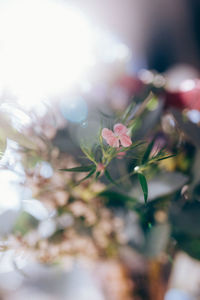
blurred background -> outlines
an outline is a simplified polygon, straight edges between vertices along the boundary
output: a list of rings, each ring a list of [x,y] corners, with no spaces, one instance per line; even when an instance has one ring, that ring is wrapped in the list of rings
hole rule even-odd
[[[76,5],[80,7],[96,22],[101,26],[109,30],[120,37],[124,41],[131,51],[134,58],[132,64],[133,71],[146,67],[149,69],[154,69],[160,72],[164,72],[175,64],[188,64],[196,68],[200,67],[199,66],[199,1],[165,1],[165,2],[153,0],[154,1],[126,1],[111,1],[107,2],[89,1],[76,1]]]
[[[200,144],[200,83],[199,79],[200,65],[200,2],[196,0],[100,0],[1,0],[0,5],[0,152],[0,300],[23,300],[30,296],[34,299],[47,300],[132,300],[196,300],[200,299]],[[72,182],[82,179],[76,174],[60,173],[59,169],[73,167],[81,163],[83,154],[80,147],[83,138],[88,145],[93,146],[101,126],[113,127],[114,117],[124,111],[129,104],[134,103],[139,109],[151,90],[155,95],[137,120],[133,139],[156,140],[155,148],[165,147],[169,154],[177,154],[172,158],[160,162],[158,166],[152,167],[147,176],[149,187],[149,201],[147,207],[142,202],[140,186],[132,177],[120,187],[114,187],[107,193],[102,192],[108,183],[104,177],[91,184],[87,182],[73,189]],[[137,165],[136,157],[141,156],[143,149],[138,149],[131,158],[117,159],[111,170],[112,177],[121,176]]]

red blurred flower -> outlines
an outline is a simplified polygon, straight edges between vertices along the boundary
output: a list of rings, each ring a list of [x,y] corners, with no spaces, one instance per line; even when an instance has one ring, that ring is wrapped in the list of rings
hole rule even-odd
[[[120,78],[119,77],[115,83],[115,85],[124,89],[128,92],[129,96],[133,96],[135,94],[139,93],[142,89],[144,86],[143,82],[139,79],[136,77],[126,75]]]
[[[200,110],[200,80],[185,80],[181,85],[178,91],[166,91],[166,106],[169,107],[176,107],[182,109],[193,109]]]

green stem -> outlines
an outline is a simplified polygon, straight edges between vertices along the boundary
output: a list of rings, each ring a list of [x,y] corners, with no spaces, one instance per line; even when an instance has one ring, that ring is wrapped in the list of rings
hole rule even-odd
[[[145,100],[144,100],[135,114],[133,120],[130,121],[128,125],[128,129],[129,128],[134,124],[136,118],[138,118],[143,113],[146,108],[147,105],[152,98],[153,98],[154,95],[151,91]]]

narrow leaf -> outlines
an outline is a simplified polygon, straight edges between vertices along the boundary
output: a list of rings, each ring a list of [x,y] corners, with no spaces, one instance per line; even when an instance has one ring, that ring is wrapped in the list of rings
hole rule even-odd
[[[147,183],[146,178],[142,173],[138,173],[138,178],[140,182],[140,183],[144,196],[145,203],[147,203],[148,195],[148,187]]]
[[[95,178],[98,179],[99,175],[100,177],[101,172],[99,170],[96,174]]]
[[[95,165],[91,164],[93,165],[83,166],[82,166],[66,169],[59,169],[60,171],[69,172],[88,172],[92,170],[95,170],[96,169]]]
[[[76,185],[77,185],[89,178],[95,173],[96,169],[93,169],[90,173],[76,183]]]
[[[142,159],[142,164],[145,164],[148,160],[153,147],[155,142],[155,137],[151,142],[151,144],[150,142],[146,150]]]
[[[155,160],[160,161],[166,159],[171,158],[176,156],[176,154],[172,155],[170,155],[161,157]]]
[[[106,177],[112,184],[116,185],[117,184],[112,178],[110,174],[106,168],[104,173]]]
[[[85,154],[88,159],[94,163],[95,163],[95,159],[94,155],[91,150],[92,149],[86,148],[86,147],[82,145],[81,148],[82,152]]]

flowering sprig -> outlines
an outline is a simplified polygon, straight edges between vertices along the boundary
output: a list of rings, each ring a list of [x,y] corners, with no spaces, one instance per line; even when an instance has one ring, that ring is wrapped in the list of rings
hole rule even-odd
[[[155,142],[155,138],[149,143],[142,156],[142,159],[138,161],[138,165],[125,176],[117,180],[113,180],[109,172],[108,167],[112,161],[116,158],[122,158],[126,157],[126,153],[132,150],[140,145],[144,143],[144,141],[140,141],[133,142],[131,137],[134,124],[143,112],[145,108],[148,103],[152,98],[152,92],[142,103],[139,108],[133,116],[133,110],[135,108],[132,104],[128,107],[123,115],[119,118],[117,123],[113,126],[113,130],[106,128],[101,128],[98,138],[98,142],[93,148],[89,148],[88,146],[83,143],[81,146],[81,148],[86,157],[90,161],[90,165],[84,165],[77,167],[69,169],[62,169],[62,171],[73,172],[82,172],[88,174],[75,184],[78,184],[87,179],[88,179],[94,175],[94,179],[97,180],[100,176],[104,175],[112,184],[118,184],[131,175],[137,174],[144,196],[145,203],[147,202],[148,196],[148,188],[147,181],[145,176],[145,172],[148,167],[152,164],[164,159],[171,157],[171,155],[166,155],[164,149],[160,149],[157,154],[152,156],[151,153]]]

